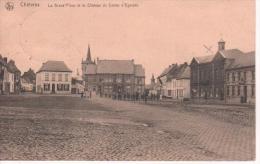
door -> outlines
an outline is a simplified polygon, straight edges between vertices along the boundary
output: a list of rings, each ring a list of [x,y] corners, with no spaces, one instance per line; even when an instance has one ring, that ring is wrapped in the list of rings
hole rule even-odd
[[[52,93],[55,93],[55,84],[52,84]]]
[[[248,102],[247,101],[247,86],[244,86],[244,103]]]

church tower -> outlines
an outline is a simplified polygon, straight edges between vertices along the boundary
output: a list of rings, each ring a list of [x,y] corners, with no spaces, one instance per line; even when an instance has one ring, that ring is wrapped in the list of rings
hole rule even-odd
[[[219,39],[221,40],[218,42],[218,51],[222,51],[225,50],[225,41],[223,39]]]
[[[90,46],[88,45],[87,55],[86,60],[83,60],[82,58],[82,69],[81,67],[82,71],[82,73],[83,79],[86,72],[87,68],[88,65],[95,64],[95,63],[96,62],[92,61],[91,54]]]

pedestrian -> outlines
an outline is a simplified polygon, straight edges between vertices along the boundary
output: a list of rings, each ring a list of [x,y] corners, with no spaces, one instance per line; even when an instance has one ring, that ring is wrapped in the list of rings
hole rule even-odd
[[[83,98],[83,94],[85,93],[81,92],[81,98]]]

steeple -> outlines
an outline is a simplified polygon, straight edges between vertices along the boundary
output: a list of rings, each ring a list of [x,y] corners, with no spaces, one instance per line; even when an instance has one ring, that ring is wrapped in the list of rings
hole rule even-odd
[[[88,47],[87,57],[86,61],[88,62],[92,62],[91,58],[91,54],[90,47],[88,44]]]
[[[155,81],[154,74],[152,74],[151,83],[151,84],[155,84]]]

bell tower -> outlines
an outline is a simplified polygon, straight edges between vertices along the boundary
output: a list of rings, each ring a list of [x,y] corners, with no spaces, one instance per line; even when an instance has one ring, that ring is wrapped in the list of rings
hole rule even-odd
[[[219,42],[218,43],[218,51],[222,51],[225,50],[225,41],[221,38]]]

